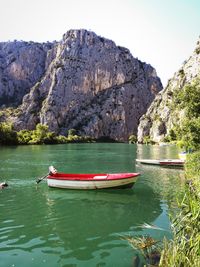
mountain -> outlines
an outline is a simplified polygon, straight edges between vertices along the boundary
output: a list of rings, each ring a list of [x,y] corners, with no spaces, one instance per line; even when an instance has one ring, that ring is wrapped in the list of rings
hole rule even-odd
[[[29,92],[31,87],[38,81],[41,79],[45,72],[45,67],[47,55],[47,51],[51,49],[53,45],[49,43],[47,44],[42,44],[31,42],[15,41],[13,42],[8,42],[0,43],[0,107],[11,106],[15,107],[22,103],[22,99],[25,94]]]
[[[179,70],[174,74],[173,78],[169,80],[167,86],[163,90],[159,92],[147,111],[147,113],[142,116],[138,128],[138,142],[142,143],[146,137],[152,141],[158,143],[162,141],[165,137],[169,135],[171,130],[176,126],[180,125],[182,120],[185,118],[185,109],[180,109],[180,107],[174,105],[174,100],[177,93],[185,87],[194,83],[197,78],[200,78],[200,38],[197,43],[194,51],[187,61],[185,61]]]
[[[1,112],[0,120],[12,121],[16,130],[27,129],[34,129],[37,123],[48,125],[50,130],[60,134],[66,134],[68,129],[76,129],[80,135],[87,135],[96,138],[104,136],[117,140],[126,141],[131,134],[137,134],[137,130],[139,119],[146,111],[158,92],[162,89],[162,84],[153,67],[133,57],[127,48],[118,46],[112,41],[99,36],[93,32],[85,30],[71,30],[64,34],[60,42],[41,44],[30,42],[13,42],[0,44],[0,104],[2,110],[10,106],[14,107],[13,111],[7,112]]]

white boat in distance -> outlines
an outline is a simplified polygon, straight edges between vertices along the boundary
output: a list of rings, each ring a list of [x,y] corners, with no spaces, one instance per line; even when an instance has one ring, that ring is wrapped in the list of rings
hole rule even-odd
[[[182,167],[184,166],[184,162],[186,162],[182,159],[158,159],[160,160],[156,159],[136,159],[136,162],[144,164],[154,165],[167,166],[180,166],[178,167],[182,166]]]

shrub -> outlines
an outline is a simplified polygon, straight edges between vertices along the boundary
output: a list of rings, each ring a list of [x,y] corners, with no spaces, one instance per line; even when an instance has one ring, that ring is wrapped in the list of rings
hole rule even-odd
[[[68,132],[68,136],[72,136],[76,135],[76,130],[74,129],[69,129]]]
[[[15,130],[14,132],[13,125],[9,123],[2,122],[1,124],[0,122],[0,144],[8,145],[12,145],[17,144],[18,140],[17,142],[17,134]]]
[[[144,144],[153,144],[155,143],[151,140],[150,136],[144,136],[143,141]]]
[[[200,79],[196,79],[193,83],[187,85],[181,90],[177,93],[176,98],[175,100],[179,102],[180,104],[180,108],[182,108],[186,109],[186,116],[189,118],[198,117],[200,113]]]
[[[31,141],[32,137],[32,132],[27,130],[22,130],[18,132],[17,133],[18,144],[27,144]]]
[[[131,136],[130,134],[128,141],[129,139],[129,143],[136,143],[137,141],[137,137],[136,136],[132,134]]]
[[[56,143],[61,144],[67,143],[68,141],[67,137],[63,136],[64,135],[60,135],[55,138],[56,142]]]
[[[183,121],[181,126],[180,129],[179,135],[180,139],[180,141],[182,141],[184,147],[188,150],[190,149],[197,150],[200,148],[200,117],[196,118],[190,118],[192,119],[187,118]]]

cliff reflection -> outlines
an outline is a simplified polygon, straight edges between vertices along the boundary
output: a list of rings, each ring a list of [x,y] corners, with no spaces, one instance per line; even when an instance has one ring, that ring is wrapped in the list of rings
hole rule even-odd
[[[162,211],[160,205],[160,201],[157,195],[147,186],[140,195],[141,191],[136,189],[132,190],[104,191],[84,191],[56,190],[52,189],[46,192],[47,203],[48,207],[48,221],[51,221],[52,233],[58,237],[63,244],[65,251],[63,256],[74,257],[80,260],[90,259],[95,251],[106,241],[116,239],[116,235],[127,233],[129,231],[135,226],[145,223],[152,223],[155,219]],[[109,246],[113,247],[118,246],[114,242]]]

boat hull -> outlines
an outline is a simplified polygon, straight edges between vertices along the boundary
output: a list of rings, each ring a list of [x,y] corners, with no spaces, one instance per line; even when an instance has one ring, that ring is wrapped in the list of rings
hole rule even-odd
[[[72,175],[71,179],[61,174],[61,176],[57,175],[57,177],[53,176],[48,176],[47,179],[47,183],[49,187],[61,188],[70,189],[90,189],[94,190],[95,189],[124,188],[131,188],[134,184],[136,182],[137,178],[140,175],[137,173],[130,174],[132,173],[128,174],[122,174],[116,175],[118,174],[99,175],[95,175],[92,177],[82,177],[74,175],[75,176]]]
[[[184,160],[180,159],[165,159],[161,160],[141,159],[136,159],[136,162],[144,164],[154,165],[165,166],[172,166],[183,167],[184,165]]]
[[[188,153],[186,152],[182,152],[180,153],[179,154],[179,158],[182,160],[186,160]]]

